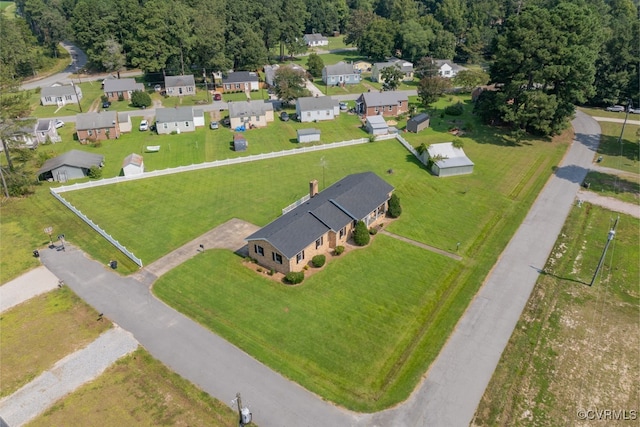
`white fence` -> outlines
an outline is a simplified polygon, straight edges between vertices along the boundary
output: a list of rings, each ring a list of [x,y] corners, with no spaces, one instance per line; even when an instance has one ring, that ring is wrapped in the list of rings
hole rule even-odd
[[[310,199],[310,195],[306,194],[305,196],[293,203],[282,209],[282,215],[283,215],[301,205]]]
[[[119,183],[197,170],[250,162],[286,156],[301,154],[368,143],[370,142],[370,138],[361,138],[352,140],[320,145],[309,146],[269,153],[252,155],[197,164],[147,172],[137,175],[125,177],[116,177],[52,188],[50,192],[67,207],[139,266],[142,267],[142,260],[127,249],[62,197],[59,193],[108,185]],[[387,140],[395,138],[420,160],[418,153],[407,141],[398,134],[376,135],[375,141]],[[294,203],[283,209],[283,214],[308,200],[308,195]]]
[[[124,246],[111,236],[107,233],[80,211],[72,205],[61,196],[53,189],[50,189],[51,194],[67,207],[69,209],[101,235],[118,249],[122,252],[140,267],[144,267],[141,259],[137,257]]]

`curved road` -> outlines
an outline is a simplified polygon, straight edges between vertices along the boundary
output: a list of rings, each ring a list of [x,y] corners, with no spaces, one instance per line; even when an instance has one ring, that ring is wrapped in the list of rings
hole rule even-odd
[[[66,253],[47,249],[41,252],[42,261],[55,274],[62,279],[83,299],[127,330],[153,355],[172,369],[221,401],[229,403],[238,390],[253,413],[255,422],[261,426],[464,426],[468,425],[534,286],[572,205],[579,187],[591,165],[599,140],[600,129],[596,121],[578,111],[573,122],[576,138],[555,174],[549,180],[487,279],[461,319],[454,332],[423,380],[407,401],[392,409],[374,414],[357,414],[330,404],[258,362],[245,353],[153,297],[148,288],[131,278],[121,277],[69,245]]]

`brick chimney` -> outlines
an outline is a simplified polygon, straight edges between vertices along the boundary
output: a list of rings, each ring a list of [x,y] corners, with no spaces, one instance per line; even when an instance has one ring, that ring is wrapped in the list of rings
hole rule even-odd
[[[318,194],[318,181],[316,180],[312,180],[309,184],[309,194],[311,198]]]

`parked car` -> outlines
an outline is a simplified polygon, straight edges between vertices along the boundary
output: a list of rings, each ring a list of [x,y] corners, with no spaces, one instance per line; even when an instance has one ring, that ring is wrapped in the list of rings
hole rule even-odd
[[[348,109],[348,106],[346,102],[339,102],[339,106],[340,110],[344,111]]]
[[[102,104],[102,108],[105,109],[109,108],[111,106],[111,102],[109,101],[104,101]]]
[[[216,121],[212,121],[210,124],[210,129],[215,130],[219,128],[219,123]]]
[[[60,120],[56,120],[54,126],[55,124],[55,128],[58,129],[64,126],[65,124],[66,123]]]
[[[281,120],[286,122],[287,121],[289,120],[289,116],[287,112],[282,112],[280,115]]]
[[[214,96],[214,101],[221,101],[222,99],[222,95],[219,93],[215,93]]]
[[[157,84],[155,85],[154,86],[154,91],[156,92],[160,92],[162,90],[161,85]]]
[[[606,108],[606,111],[615,112],[623,112],[625,111],[625,107],[621,105],[614,105]]]
[[[640,108],[630,108],[629,111],[629,113],[636,114],[640,114]]]
[[[148,120],[144,119],[143,119],[140,124],[139,129],[141,131],[145,131],[149,130],[149,125]]]

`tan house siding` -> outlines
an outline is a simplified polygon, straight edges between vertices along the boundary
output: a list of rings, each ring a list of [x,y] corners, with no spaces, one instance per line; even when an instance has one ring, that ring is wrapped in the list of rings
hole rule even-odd
[[[243,124],[248,127],[252,126],[258,128],[263,127],[267,127],[268,123],[274,121],[274,111],[266,111],[263,115],[257,116],[235,117],[230,119],[230,125],[231,129],[235,129]]]

